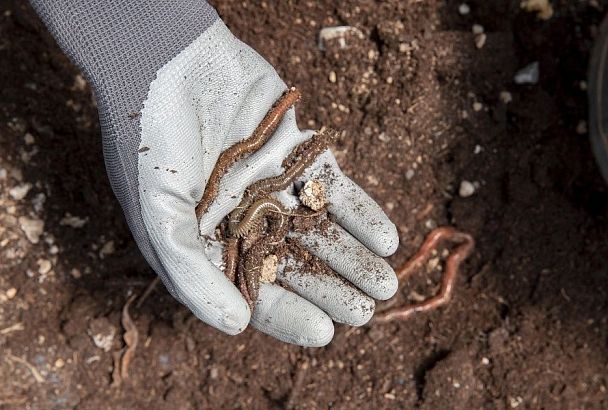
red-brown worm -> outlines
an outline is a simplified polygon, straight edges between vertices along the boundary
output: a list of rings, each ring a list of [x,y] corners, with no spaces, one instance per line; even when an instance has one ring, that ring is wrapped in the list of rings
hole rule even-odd
[[[247,189],[246,194],[239,205],[230,213],[229,218],[228,230],[230,234],[237,235],[237,231],[243,216],[247,211],[259,198],[268,194],[286,189],[293,181],[296,178],[304,172],[328,146],[334,137],[333,133],[328,132],[318,134],[303,144],[310,144],[310,149],[305,150],[292,166],[286,169],[281,175],[264,179],[256,182]],[[300,147],[296,147],[295,152]]]
[[[202,217],[218,194],[220,179],[227,171],[232,164],[246,155],[256,151],[263,146],[274,132],[287,111],[300,99],[301,95],[297,89],[292,87],[281,96],[254,131],[251,136],[233,145],[220,154],[215,166],[211,173],[201,200],[194,209],[198,220]]]
[[[224,249],[224,257],[225,267],[224,272],[227,277],[230,281],[234,283],[236,278],[237,269],[238,261],[238,253],[239,249],[240,239],[236,238],[228,238],[227,242]]]
[[[471,255],[475,243],[473,237],[469,234],[458,231],[450,227],[440,227],[435,229],[429,234],[416,254],[397,270],[397,278],[402,282],[413,273],[414,269],[420,266],[423,262],[429,258],[432,252],[441,240],[448,240],[459,244],[447,259],[441,289],[438,294],[422,302],[415,304],[393,309],[377,314],[373,321],[380,323],[384,323],[396,320],[406,320],[415,314],[433,310],[447,303],[451,300],[454,289],[455,281],[458,275],[460,264]]]
[[[281,225],[285,222],[286,216],[289,214],[286,208],[277,200],[271,197],[267,197],[258,200],[251,205],[247,210],[243,219],[239,222],[231,233],[233,235],[239,238],[248,234],[253,227],[266,215],[271,212],[279,213],[281,220]]]

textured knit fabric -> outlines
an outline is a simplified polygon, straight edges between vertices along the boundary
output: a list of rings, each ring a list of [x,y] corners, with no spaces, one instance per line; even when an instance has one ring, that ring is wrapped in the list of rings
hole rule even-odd
[[[149,240],[142,222],[138,190],[137,150],[140,142],[139,115],[150,85],[158,70],[185,48],[219,18],[216,11],[204,0],[121,0],[115,1],[93,0],[30,0],[33,6],[62,49],[83,72],[92,86],[98,103],[106,168],[113,189],[122,207],[131,230],[142,252],[154,270],[163,277],[165,272]]]

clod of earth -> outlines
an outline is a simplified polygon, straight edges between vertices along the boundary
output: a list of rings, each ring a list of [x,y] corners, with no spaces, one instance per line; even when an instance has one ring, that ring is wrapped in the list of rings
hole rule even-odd
[[[305,183],[299,194],[299,198],[302,204],[310,208],[315,211],[322,209],[327,203],[324,184],[317,180],[310,180]]]

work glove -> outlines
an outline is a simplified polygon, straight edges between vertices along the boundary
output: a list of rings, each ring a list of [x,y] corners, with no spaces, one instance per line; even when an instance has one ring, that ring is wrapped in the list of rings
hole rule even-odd
[[[321,275],[310,272],[309,265],[289,256],[281,262],[276,283],[261,283],[253,314],[239,291],[222,271],[222,247],[216,236],[216,227],[239,203],[246,188],[259,179],[282,174],[281,163],[294,147],[313,136],[313,131],[299,131],[293,108],[288,111],[270,140],[258,151],[234,164],[221,179],[218,195],[198,223],[194,208],[201,199],[208,179],[220,154],[238,141],[248,137],[287,87],[274,70],[258,53],[234,37],[211,6],[202,0],[174,1],[131,0],[110,2],[83,0],[31,0],[34,6],[62,48],[82,70],[92,85],[98,103],[107,171],[114,191],[124,211],[128,224],[142,253],[173,296],[191,310],[202,321],[230,335],[239,333],[249,325],[282,341],[307,346],[323,346],[333,338],[333,321],[359,326],[367,322],[374,313],[375,299],[387,300],[397,291],[397,279],[389,264],[380,257],[392,254],[399,244],[396,228],[373,200],[341,172],[330,151],[326,151],[299,177],[299,181],[318,180],[325,186],[332,222],[327,230],[289,234],[336,273]],[[292,188],[276,196],[290,208],[297,203]]]

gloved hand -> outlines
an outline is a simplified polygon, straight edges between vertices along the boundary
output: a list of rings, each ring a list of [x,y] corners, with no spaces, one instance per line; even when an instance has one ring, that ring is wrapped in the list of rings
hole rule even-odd
[[[205,184],[220,153],[236,142],[249,136],[286,87],[272,67],[254,51],[234,37],[207,3],[194,0],[176,4],[143,0],[98,4],[94,1],[58,2],[33,0],[35,6],[61,45],[81,67],[93,85],[99,105],[107,170],[115,192],[122,205],[130,227],[142,252],[173,296],[187,306],[199,319],[229,334],[238,334],[250,323],[259,330],[287,342],[308,346],[323,346],[333,338],[333,321],[362,326],[374,312],[374,298],[383,300],[391,297],[397,289],[397,280],[390,266],[380,256],[392,255],[399,243],[396,229],[377,204],[340,171],[331,153],[327,150],[299,179],[303,181],[314,178],[325,183],[329,202],[329,211],[335,218],[329,233],[300,235],[298,239],[310,252],[326,262],[338,275],[320,276],[307,272],[299,261],[290,258],[282,264],[278,277],[292,292],[276,284],[262,284],[253,316],[240,293],[221,271],[221,246],[213,240],[216,226],[239,202],[247,186],[260,179],[280,174],[282,161],[296,145],[312,136],[312,132],[298,130],[293,109],[289,110],[269,142],[254,154],[235,164],[221,180],[219,194],[198,225],[194,210],[204,191]],[[294,196],[286,191],[277,196],[287,205],[294,205]]]

